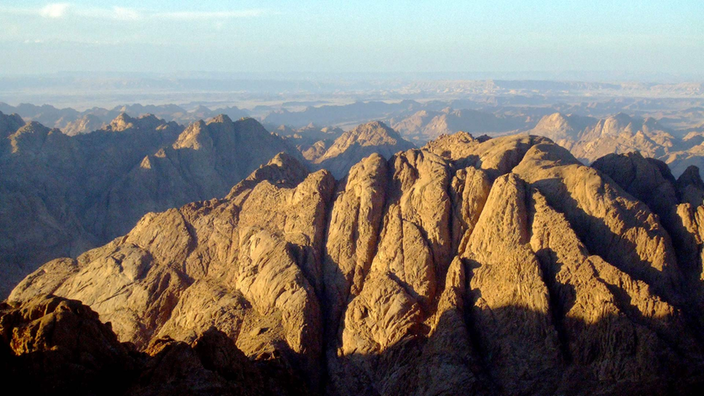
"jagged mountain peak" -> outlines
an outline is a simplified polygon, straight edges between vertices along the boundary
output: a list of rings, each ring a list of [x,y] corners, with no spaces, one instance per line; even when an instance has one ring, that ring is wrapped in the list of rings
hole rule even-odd
[[[542,117],[538,123],[536,127],[537,128],[541,127],[550,130],[562,129],[566,129],[573,128],[570,122],[569,116],[559,112],[557,112],[552,114]]]
[[[556,113],[551,115],[543,117],[529,133],[548,137],[569,150],[580,159],[588,163],[606,155],[610,153],[626,153],[634,151],[641,151],[645,156],[661,158],[678,143],[669,131],[653,118],[644,119],[631,116],[625,113],[620,113],[600,119]]]
[[[104,129],[110,132],[122,132],[131,129],[141,129],[145,130],[154,129],[162,125],[166,124],[166,122],[152,114],[144,114],[136,118],[132,117],[125,112],[122,112],[109,123]]]
[[[16,113],[6,115],[0,112],[0,139],[5,138],[15,132],[21,127],[25,124],[24,120]]]
[[[208,131],[207,125],[203,120],[199,120],[189,125],[182,133],[181,133],[176,141],[172,146],[175,149],[183,149],[187,148],[197,150],[204,148],[213,148],[213,143]]]
[[[361,125],[360,125],[342,135],[336,144],[346,145],[357,144],[362,146],[388,144],[395,144],[403,140],[398,133],[380,121],[372,121]]]
[[[129,116],[126,112],[122,112],[110,122],[109,127],[108,125],[109,130],[117,132],[125,130],[134,126],[135,119]]]
[[[143,350],[163,336],[187,343],[215,325],[254,361],[279,360],[308,391],[348,395],[383,389],[384,394],[480,392],[487,389],[503,394],[547,394],[559,392],[685,391],[701,371],[701,354],[697,338],[701,293],[685,289],[697,283],[702,276],[698,216],[679,199],[661,164],[634,154],[612,156],[588,168],[547,138],[521,135],[479,141],[466,134],[444,137],[422,149],[407,150],[387,159],[375,153],[355,163],[347,178],[335,182],[327,171],[309,172],[292,156],[280,153],[236,186],[227,198],[193,203],[180,208],[146,215],[127,235],[77,258],[54,260],[24,280],[10,296],[13,302],[44,292],[82,300],[111,324],[122,341],[132,341]],[[430,152],[444,143],[463,147],[464,156],[456,160]],[[678,253],[674,246],[685,246],[689,256]]]
[[[225,114],[220,114],[210,119],[207,123],[208,125],[213,124],[221,124],[229,126],[229,125],[233,124],[233,122],[230,118],[230,117]]]
[[[381,154],[385,158],[389,158],[397,152],[406,150],[416,147],[411,143],[405,140],[395,131],[378,120],[360,125],[352,130],[345,132],[335,140],[322,156],[315,160],[319,166],[330,170],[336,178],[342,178],[355,163],[374,152]]]

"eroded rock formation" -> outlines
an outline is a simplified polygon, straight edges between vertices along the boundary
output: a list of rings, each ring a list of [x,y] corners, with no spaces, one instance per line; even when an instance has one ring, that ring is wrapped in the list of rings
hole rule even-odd
[[[149,351],[163,337],[190,344],[214,325],[253,361],[274,360],[309,392],[340,395],[376,394],[656,394],[693,392],[703,382],[701,252],[704,185],[692,170],[676,181],[662,163],[631,155],[608,157],[587,168],[563,148],[545,138],[521,135],[481,141],[465,134],[443,137],[424,148],[399,152],[387,161],[376,153],[355,164],[346,177],[338,181],[326,170],[311,173],[292,156],[281,154],[236,185],[225,198],[193,203],[158,214],[149,213],[128,234],[76,258],[52,260],[24,280],[9,296],[14,304],[46,293],[81,300],[110,322],[119,339]]]

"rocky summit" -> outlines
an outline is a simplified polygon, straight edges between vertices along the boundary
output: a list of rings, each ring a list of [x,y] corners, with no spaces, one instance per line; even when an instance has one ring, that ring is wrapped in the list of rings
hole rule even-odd
[[[348,132],[326,128],[316,131],[314,127],[300,129],[295,135],[304,134],[305,138],[284,137],[268,131],[253,118],[243,118],[234,122],[224,113],[206,121],[197,121],[185,128],[173,122],[166,122],[150,114],[134,118],[123,112],[98,131],[70,136],[56,129],[50,129],[35,121],[26,123],[18,116],[0,114],[0,297],[4,298],[21,279],[45,262],[58,257],[76,257],[91,248],[102,245],[132,229],[139,219],[147,213],[178,207],[190,202],[225,196],[232,187],[281,151],[313,169],[327,168],[338,178],[344,177],[353,165],[371,153],[380,153],[387,159],[398,151],[414,147],[381,122],[364,124]]]
[[[464,133],[440,137],[423,148],[398,152],[388,159],[375,153],[356,162],[342,179],[325,169],[312,172],[293,155],[281,153],[234,186],[226,196],[144,216],[130,232],[75,258],[53,259],[25,278],[12,292],[0,315],[4,365],[13,369],[15,378],[40,378],[34,386],[59,386],[68,378],[105,378],[108,385],[116,372],[125,373],[116,393],[145,394],[174,391],[228,394],[254,393],[347,395],[564,394],[694,394],[704,383],[704,297],[702,264],[704,237],[704,184],[694,167],[675,180],[666,164],[631,153],[606,156],[588,167],[548,138],[524,135],[478,140]],[[212,129],[228,127],[224,121],[212,126],[198,123],[182,133],[171,151],[144,159],[147,170],[185,148],[183,158],[211,148]],[[49,360],[71,365],[46,365]],[[100,385],[83,381],[91,390]]]

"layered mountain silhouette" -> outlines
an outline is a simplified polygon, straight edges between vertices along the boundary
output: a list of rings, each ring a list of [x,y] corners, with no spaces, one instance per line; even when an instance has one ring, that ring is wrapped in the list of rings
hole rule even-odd
[[[449,108],[442,111],[435,111],[421,110],[406,118],[391,120],[391,126],[411,140],[425,142],[435,139],[444,134],[451,134],[461,131],[472,133],[491,133],[498,134],[521,130],[532,124],[529,117],[521,116],[515,116],[497,115],[487,112],[468,109],[456,110]]]
[[[359,126],[354,129],[344,133],[332,142],[322,155],[314,159],[314,163],[320,168],[328,169],[337,178],[342,178],[357,162],[373,153],[377,153],[387,159],[397,152],[413,148],[413,144],[403,139],[397,132],[380,122],[370,122]]]
[[[0,286],[0,295],[6,296],[14,285],[24,276],[49,259],[65,256],[75,257],[90,248],[101,245],[129,231],[143,215],[183,205],[189,202],[225,196],[232,187],[278,153],[285,152],[310,168],[329,167],[339,177],[344,176],[352,165],[373,152],[379,152],[387,158],[396,152],[413,146],[382,124],[375,123],[360,127],[364,133],[350,132],[341,137],[343,131],[329,131],[341,141],[332,139],[330,152],[322,150],[323,163],[307,162],[289,138],[270,133],[254,119],[248,118],[232,121],[227,115],[219,115],[206,122],[201,120],[185,128],[150,115],[134,118],[123,112],[100,130],[71,137],[56,129],[49,129],[34,121],[25,124],[19,116],[0,114]]]
[[[252,382],[252,389],[276,389],[276,393],[351,394],[693,394],[703,383],[702,219],[704,183],[692,167],[676,180],[665,163],[635,154],[612,154],[586,166],[566,150],[545,137],[518,135],[486,140],[464,133],[441,137],[423,148],[401,151],[387,159],[375,152],[358,161],[341,179],[325,169],[311,171],[298,156],[282,152],[235,185],[226,196],[145,215],[129,233],[75,258],[60,258],[46,263],[16,286],[1,314],[7,361],[22,375],[36,376],[48,367],[34,364],[57,350],[67,351],[58,361],[74,362],[78,356],[96,356],[92,361],[105,362],[101,351],[108,349],[119,368],[131,362],[119,349],[132,345],[150,371],[125,377],[122,389],[169,386],[177,380],[195,393],[205,377],[223,389]],[[106,329],[88,312],[96,343],[78,345],[69,338],[41,336],[42,322],[57,323],[46,331],[59,331],[72,322],[56,315],[79,315],[89,308],[63,298],[79,300],[112,326]],[[171,151],[207,149],[212,130],[226,127],[224,120],[194,125],[182,133]],[[391,142],[392,134],[361,138],[384,125],[369,124],[341,137],[340,148],[346,140]],[[200,345],[218,345],[232,363],[216,365],[211,354],[198,352]],[[68,376],[83,376],[85,361],[78,361]],[[194,370],[179,376],[179,361],[190,363]],[[239,350],[258,366],[253,368],[237,356]],[[254,124],[244,119],[239,128]]]
[[[272,125],[265,126],[270,130],[284,137],[300,151],[306,160],[314,161],[321,157],[326,151],[344,132],[341,128],[331,127],[319,127],[312,123],[303,127],[297,128],[281,125],[277,127]]]
[[[567,148],[577,157],[589,163],[605,155],[612,153],[625,153],[633,151],[639,151],[646,156],[660,159],[670,152],[678,149],[678,141],[668,129],[652,118],[642,119],[634,118],[622,113],[603,119],[599,119],[556,113],[549,116],[544,116],[530,133],[548,137],[557,143]]]
[[[310,106],[302,111],[290,111],[283,109],[272,111],[261,120],[266,124],[287,125],[294,127],[302,127],[311,123],[319,125],[329,125],[350,122],[362,123],[369,120],[382,119],[389,117],[392,114],[404,113],[412,111],[421,106],[418,102],[411,100],[403,100],[397,103],[388,103],[379,101],[357,102],[345,105],[325,105],[317,107]]]
[[[26,103],[15,106],[0,102],[0,112],[7,114],[17,114],[27,121],[35,121],[49,127],[58,129],[70,136],[91,132],[105,127],[115,118],[124,113],[139,117],[145,115],[154,115],[163,120],[176,122],[180,124],[188,124],[199,120],[208,119],[223,114],[233,119],[237,119],[249,116],[247,111],[234,107],[224,107],[212,110],[202,105],[190,111],[176,105],[147,105],[135,104],[116,106],[111,109],[96,107],[81,111],[70,108],[59,108],[49,105],[38,106]]]

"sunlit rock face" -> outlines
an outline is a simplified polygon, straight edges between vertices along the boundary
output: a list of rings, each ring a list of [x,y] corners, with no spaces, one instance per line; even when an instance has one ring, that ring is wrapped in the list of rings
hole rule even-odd
[[[165,122],[150,114],[135,118],[123,113],[101,129],[76,136],[69,136],[56,129],[49,129],[36,122],[25,123],[17,116],[0,116],[0,240],[0,296],[6,297],[17,282],[44,262],[57,257],[75,257],[93,247],[102,245],[132,229],[144,214],[181,206],[189,202],[225,196],[233,186],[281,151],[296,156],[298,151],[251,119],[233,121],[223,114],[206,122],[197,122],[185,128],[173,122]]]
[[[328,170],[310,172],[295,157],[281,153],[232,188],[225,198],[192,203],[166,212],[147,214],[129,233],[74,259],[54,259],[23,280],[9,296],[14,304],[47,294],[81,300],[111,324],[119,340],[145,350],[164,337],[189,344],[214,325],[254,362],[275,361],[309,393],[337,395],[380,394],[635,394],[690,393],[702,384],[702,295],[701,223],[703,184],[691,171],[676,181],[663,163],[631,155],[610,156],[586,167],[565,149],[543,137],[515,136],[485,140],[462,134],[442,137],[423,148],[398,152],[389,159],[375,153],[357,162],[344,178],[336,180]],[[185,146],[209,146],[194,133],[178,140]]]

